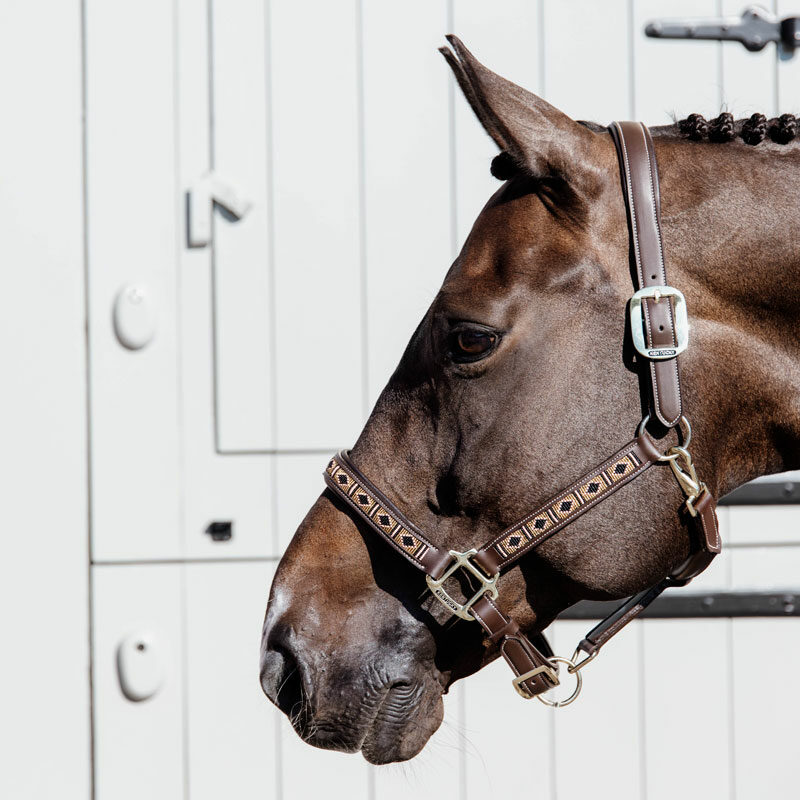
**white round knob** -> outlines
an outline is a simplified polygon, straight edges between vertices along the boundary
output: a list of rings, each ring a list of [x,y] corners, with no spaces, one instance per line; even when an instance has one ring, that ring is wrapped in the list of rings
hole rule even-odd
[[[151,632],[141,631],[129,635],[120,643],[117,653],[117,662],[120,686],[125,697],[134,702],[144,701],[155,695],[162,686],[164,678],[164,667],[159,648]]]
[[[137,350],[146,346],[154,337],[156,326],[156,317],[154,305],[145,286],[137,284],[124,286],[117,294],[114,305],[113,320],[116,335],[120,343],[125,347],[132,350]]]

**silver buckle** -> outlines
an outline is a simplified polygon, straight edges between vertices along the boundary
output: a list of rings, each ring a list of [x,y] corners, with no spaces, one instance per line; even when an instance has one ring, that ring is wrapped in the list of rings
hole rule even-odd
[[[675,357],[687,348],[689,330],[687,308],[684,295],[677,289],[666,285],[645,287],[636,292],[630,299],[630,319],[633,344],[638,353],[651,360],[663,360]],[[654,348],[649,348],[646,343],[643,323],[642,300],[651,299],[657,303],[664,299],[673,299],[673,316],[677,346]]]
[[[547,675],[554,688],[560,685],[560,681],[556,671],[557,665],[555,668],[551,665],[542,665],[518,676],[512,679],[512,684],[519,695],[525,699],[532,699],[535,695],[531,694],[524,685],[526,681],[535,676],[543,673]]]
[[[498,597],[498,591],[496,585],[500,573],[488,578],[484,572],[471,562],[470,558],[477,553],[477,549],[471,549],[465,552],[450,550],[449,554],[455,559],[453,563],[438,580],[433,579],[430,575],[426,575],[426,582],[433,595],[453,614],[467,620],[475,620],[474,616],[469,610],[487,591],[493,599]],[[444,582],[458,570],[464,568],[481,582],[479,590],[465,603],[461,604],[456,601],[447,593],[443,587]]]

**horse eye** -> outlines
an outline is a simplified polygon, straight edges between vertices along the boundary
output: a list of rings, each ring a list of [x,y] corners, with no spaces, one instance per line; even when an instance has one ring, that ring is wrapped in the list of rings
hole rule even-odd
[[[497,335],[488,331],[473,329],[464,329],[451,334],[450,353],[453,360],[461,363],[479,360],[489,354],[494,347],[498,339]]]

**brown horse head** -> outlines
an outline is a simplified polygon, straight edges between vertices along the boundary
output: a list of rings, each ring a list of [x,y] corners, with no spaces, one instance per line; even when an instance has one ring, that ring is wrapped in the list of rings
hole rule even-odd
[[[352,460],[439,547],[464,551],[485,541],[628,441],[646,409],[626,330],[625,306],[633,290],[629,256],[629,235],[615,147],[606,128],[578,123],[537,97],[484,68],[455,37],[443,51],[479,121],[505,154],[494,170],[505,182],[486,204],[352,450]],[[680,357],[685,409],[694,426],[693,454],[702,477],[717,496],[762,473],[797,467],[800,430],[800,290],[796,209],[800,208],[799,149],[769,141],[752,147],[738,122],[727,145],[672,126],[653,130],[662,188],[662,224],[669,278],[687,297],[691,323],[690,348]],[[296,730],[310,745],[361,752],[374,764],[411,758],[420,750],[442,720],[442,692],[497,657],[475,623],[454,620],[427,591],[421,576],[325,490],[304,518],[277,571],[264,624],[261,679],[265,693],[291,718]],[[530,634],[544,629],[561,611],[581,598],[618,598],[640,590],[660,579],[687,555],[690,535],[678,512],[683,496],[669,469],[654,468],[543,544],[500,579],[500,606]]]

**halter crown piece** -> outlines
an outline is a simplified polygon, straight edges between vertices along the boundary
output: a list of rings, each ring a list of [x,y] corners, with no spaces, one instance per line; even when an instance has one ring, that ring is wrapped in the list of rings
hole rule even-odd
[[[638,122],[613,122],[609,128],[618,154],[631,238],[631,256],[638,286],[628,305],[633,345],[639,354],[643,378],[649,385],[650,411],[640,423],[635,439],[479,548],[461,552],[437,548],[351,461],[347,452],[341,452],[330,461],[324,475],[328,487],[396,551],[424,573],[430,591],[453,615],[479,623],[515,673],[512,685],[526,699],[534,697],[551,706],[565,706],[578,696],[582,683],[581,669],[596,656],[603,645],[639,614],[668,586],[683,586],[706,568],[721,549],[715,501],[705,484],[698,480],[690,452],[691,429],[683,411],[677,356],[688,346],[688,321],[683,293],[667,284],[660,224],[660,197],[653,141],[647,128]],[[592,629],[578,645],[571,659],[555,656],[542,633],[530,638],[494,602],[498,597],[498,579],[513,563],[654,465],[669,464],[686,497],[684,507],[695,528],[691,553],[685,562],[658,583],[632,597]],[[676,428],[682,442],[662,453],[645,429],[652,413],[665,428]],[[459,570],[467,573],[478,588],[464,603],[457,602],[445,589],[445,582]],[[564,664],[577,681],[573,694],[564,700],[552,701],[541,695],[559,684],[558,664]]]

